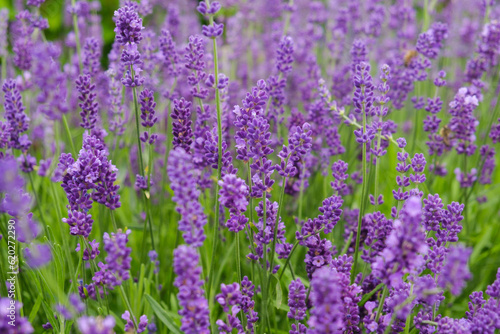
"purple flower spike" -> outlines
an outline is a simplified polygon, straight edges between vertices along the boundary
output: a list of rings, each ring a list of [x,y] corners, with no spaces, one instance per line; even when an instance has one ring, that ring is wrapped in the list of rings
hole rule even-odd
[[[438,279],[439,286],[443,288],[449,288],[451,293],[454,295],[459,295],[464,287],[467,280],[471,278],[467,263],[471,253],[472,249],[461,246],[455,246],[450,248],[442,271]]]
[[[304,286],[300,279],[291,282],[289,286],[288,305],[290,309],[287,315],[289,319],[302,320],[305,318],[306,312],[306,291]]]
[[[208,303],[204,296],[204,292],[202,288],[204,283],[200,278],[202,271],[201,267],[198,266],[199,262],[199,257],[195,248],[185,245],[181,245],[174,250],[174,272],[177,276],[173,284],[179,289],[178,298],[180,307],[179,314],[182,317],[180,330],[188,334],[206,334],[210,333],[209,326],[210,328]]]
[[[421,268],[425,263],[423,257],[428,252],[428,247],[425,241],[425,235],[421,225],[422,215],[422,206],[420,198],[412,196],[404,203],[403,207],[399,213],[399,218],[394,221],[392,230],[387,237],[385,242],[386,246],[372,264],[373,271],[373,275],[381,280],[388,285],[398,287],[403,282],[402,278],[405,273],[413,273]]]
[[[342,289],[339,275],[335,269],[325,267],[318,270],[313,276],[311,283],[311,292],[310,296],[312,305],[311,314],[308,323],[310,327],[308,333],[316,334],[329,333],[341,333],[344,326],[342,300]]]
[[[248,187],[243,179],[239,178],[233,174],[226,174],[219,182],[220,187],[219,200],[222,205],[229,209],[230,217],[227,223],[227,226],[229,230],[236,233],[243,230],[248,220],[243,214],[246,211],[248,204],[247,198],[249,194]]]
[[[121,45],[132,44],[137,44],[142,40],[142,36],[141,32],[144,28],[142,25],[142,20],[138,14],[132,6],[125,6],[120,8],[114,12],[114,20],[116,24],[116,28],[114,30],[116,34],[116,39]]]
[[[13,299],[0,297],[0,333],[26,334],[30,334],[34,332],[34,330],[27,318],[21,317],[20,313],[21,303],[16,300],[15,304]],[[16,320],[10,320],[11,316]],[[13,326],[11,321],[14,321],[14,326]]]
[[[82,334],[114,334],[115,320],[112,315],[105,318],[97,317],[93,317],[83,316],[77,320],[78,328]]]
[[[93,77],[99,72],[100,68],[100,62],[101,52],[99,43],[96,38],[91,37],[86,39],[83,49],[83,62],[84,68],[83,72]]]
[[[130,275],[129,271],[131,266],[131,248],[127,247],[128,237],[132,230],[127,230],[124,234],[119,229],[116,234],[112,232],[110,236],[106,231],[103,237],[104,245],[104,249],[107,253],[105,265],[100,261],[98,265],[101,270],[95,273],[93,280],[97,285],[106,285],[106,287],[112,290],[113,288],[122,284],[122,282],[129,279]]]
[[[11,80],[7,80],[3,85],[2,89],[5,94],[4,101],[5,113],[5,117],[9,124],[8,133],[10,134],[10,138],[8,146],[24,151],[27,151],[31,144],[26,135],[21,133],[28,131],[30,119],[26,114],[21,95],[15,81]]]
[[[356,71],[354,77],[354,82],[355,90],[353,99],[354,109],[355,113],[360,113],[364,112],[366,115],[370,115],[373,103],[374,97],[374,87],[370,73],[370,65],[364,62],[360,62],[356,67]]]
[[[98,102],[96,101],[95,84],[92,84],[90,75],[80,75],[76,81],[76,85],[77,89],[80,94],[78,98],[80,102],[79,107],[83,110],[79,113],[82,119],[80,126],[86,129],[94,129],[96,125],[97,119],[97,114],[99,106]]]
[[[51,249],[49,245],[32,245],[31,248],[25,248],[24,253],[25,259],[28,265],[32,268],[36,268],[41,267],[49,263],[52,259],[52,254]]]
[[[186,101],[183,97],[179,100],[175,99],[174,101],[174,108],[171,116],[173,120],[172,128],[173,136],[173,148],[182,147],[186,152],[190,153],[190,147],[193,141],[193,136],[191,126],[192,123],[191,118],[191,102]]]
[[[156,102],[154,100],[154,94],[151,90],[145,89],[139,95],[139,102],[141,106],[140,108],[141,112],[141,116],[140,116],[142,120],[141,125],[147,128],[152,128],[158,120],[155,113]]]
[[[185,150],[178,148],[171,151],[168,161],[167,169],[168,175],[171,181],[171,187],[174,193],[173,201],[177,203],[176,211],[182,216],[179,222],[179,230],[184,232],[183,237],[187,244],[197,247],[201,246],[206,237],[203,228],[207,223],[207,219],[199,202],[200,191],[196,187],[197,173],[192,161],[192,156],[188,154]]]

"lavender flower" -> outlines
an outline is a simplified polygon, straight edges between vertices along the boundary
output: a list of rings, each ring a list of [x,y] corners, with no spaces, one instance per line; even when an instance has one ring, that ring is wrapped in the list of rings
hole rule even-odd
[[[91,37],[86,39],[84,44],[82,57],[83,59],[84,71],[82,71],[95,79],[96,74],[100,71],[100,60],[101,54],[100,47],[99,43],[96,38]]]
[[[100,253],[98,246],[99,248],[99,243],[94,239],[94,240],[89,242],[90,249],[90,253],[88,248],[85,248],[83,252],[83,257],[81,258],[85,261],[94,260]],[[81,250],[80,245],[81,244],[77,243],[77,247],[74,251],[78,252]]]
[[[306,312],[306,291],[304,286],[300,279],[298,279],[291,282],[289,286],[288,305],[290,309],[287,315],[289,319],[302,320],[305,318]]]
[[[200,278],[202,270],[198,265],[199,259],[196,249],[190,246],[182,245],[174,249],[174,272],[177,276],[173,284],[179,289],[178,298],[180,307],[179,314],[182,317],[180,329],[187,334],[206,334],[210,333],[209,313],[207,300],[204,297],[204,292],[202,288],[204,283]]]
[[[451,293],[454,295],[459,295],[465,285],[465,281],[471,278],[471,275],[468,269],[467,262],[472,250],[461,246],[451,247],[446,259],[443,269],[438,279],[439,286],[443,288],[449,288]]]
[[[183,97],[179,100],[175,99],[174,102],[174,108],[171,116],[173,120],[172,128],[173,136],[173,148],[182,147],[186,152],[190,153],[190,147],[193,141],[193,136],[191,126],[192,123],[191,118],[191,110],[190,112],[191,102],[186,101]]]
[[[179,56],[174,42],[171,34],[169,30],[162,29],[161,34],[159,38],[160,48],[162,55],[164,59],[164,63],[170,75],[177,77],[180,71],[178,67],[180,62]]]
[[[8,22],[9,10],[6,8],[4,8],[0,10],[0,31],[2,34],[0,38],[0,57],[4,57],[7,56],[7,48],[8,44],[7,40],[8,32]]]
[[[27,263],[31,268],[36,268],[41,267],[49,263],[52,259],[52,254],[50,246],[45,244],[43,245],[32,245],[31,248],[24,248],[24,256]]]
[[[167,170],[171,183],[171,187],[174,192],[173,200],[177,203],[176,211],[182,216],[179,222],[179,230],[184,232],[183,237],[187,243],[195,247],[200,247],[203,243],[206,237],[204,233],[203,226],[207,223],[207,219],[199,202],[200,191],[196,187],[196,183],[197,175],[193,165],[192,158],[187,152],[180,148],[171,150],[168,161]]]
[[[226,174],[219,182],[220,187],[219,198],[220,203],[225,207],[229,209],[230,217],[226,224],[229,230],[236,233],[244,229],[245,225],[249,220],[242,214],[246,211],[248,204],[247,196],[249,195],[248,187],[245,182],[245,181],[233,174]]]
[[[33,48],[33,42],[31,36],[33,33],[35,28],[31,22],[32,18],[31,14],[28,10],[24,10],[16,15],[16,21],[12,28],[12,32],[15,37],[12,48],[15,55],[14,58],[14,63],[20,70],[25,71],[30,70],[32,63],[32,55],[31,51]]]
[[[64,218],[63,222],[70,224],[70,233],[74,235],[80,235],[88,237],[92,228],[93,221],[91,215],[87,212],[91,209],[93,200],[113,210],[121,206],[120,197],[117,193],[119,186],[115,185],[117,168],[107,159],[108,153],[101,140],[93,136],[86,135],[84,138],[82,148],[76,161],[72,158],[71,154],[62,153],[58,166],[65,173],[61,187],[65,190],[69,202],[68,209],[68,218]]]
[[[281,164],[276,166],[276,169],[281,176],[289,178],[295,176],[297,173],[297,169],[293,164],[303,159],[307,153],[311,150],[312,144],[312,137],[311,139],[312,132],[308,123],[304,123],[302,127],[296,127],[292,129],[289,140],[289,147],[283,145],[283,149],[278,155],[281,160]]]
[[[135,9],[131,6],[125,6],[120,8],[114,12],[114,20],[116,24],[116,28],[114,30],[116,34],[116,39],[121,45],[132,44],[137,44],[142,40],[142,36],[141,32],[144,28],[142,25],[142,20],[137,13]]]
[[[33,328],[29,321],[25,317],[21,317],[19,311],[21,306],[20,302],[14,300],[10,298],[0,298],[0,331],[4,333],[29,334],[34,332]]]
[[[8,80],[3,84],[2,89],[5,94],[4,101],[5,113],[5,117],[9,125],[10,142],[8,145],[13,148],[26,152],[31,145],[31,141],[29,141],[27,135],[22,133],[28,130],[30,119],[26,114],[21,95],[14,80]]]
[[[117,232],[110,235],[105,231],[103,238],[104,244],[104,249],[107,253],[106,260],[106,265],[100,261],[98,265],[100,269],[92,278],[96,285],[104,285],[111,290],[115,287],[121,285],[123,281],[128,280],[130,276],[129,272],[131,265],[131,248],[127,247],[128,237],[132,230],[128,230],[124,233],[119,230]]]
[[[106,318],[96,317],[83,316],[77,320],[78,328],[82,334],[112,334],[114,331],[115,323],[115,319],[111,316],[107,316]]]
[[[97,119],[97,114],[99,106],[98,102],[96,101],[95,84],[92,84],[90,75],[80,75],[76,81],[76,85],[77,89],[80,94],[78,98],[80,102],[79,107],[83,110],[79,113],[82,119],[80,126],[86,129],[94,129],[96,125]]]
[[[191,71],[187,79],[188,84],[192,87],[190,91],[191,95],[200,99],[205,99],[208,95],[208,90],[204,88],[199,85],[200,82],[204,81],[206,74],[204,71],[206,64],[204,60],[204,49],[205,43],[202,37],[194,35],[189,37],[189,41],[188,45],[185,49],[186,53],[184,55],[185,63],[185,67]]]
[[[381,279],[385,283],[390,286],[398,286],[402,281],[402,276],[406,273],[413,273],[421,268],[424,264],[423,256],[427,253],[428,247],[425,241],[425,235],[420,225],[422,217],[421,200],[417,197],[413,196],[407,200],[399,214],[399,218],[394,221],[393,225],[393,229],[386,239],[386,246],[380,254],[375,260],[372,266],[374,276]]]
[[[308,322],[311,329],[307,331],[314,334],[327,333],[335,333],[339,332],[344,328],[344,324],[341,294],[342,289],[339,280],[339,275],[335,269],[325,267],[316,271],[311,281],[311,293],[310,297],[312,306],[310,318]]]

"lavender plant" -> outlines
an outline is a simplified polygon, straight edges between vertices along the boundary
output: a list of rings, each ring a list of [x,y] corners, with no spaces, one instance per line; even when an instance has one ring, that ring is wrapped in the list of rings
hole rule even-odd
[[[0,8],[1,105],[0,126],[0,333],[241,333],[349,333],[498,333],[500,329],[500,237],[498,151],[500,140],[500,3],[494,0],[466,1],[351,1],[263,0],[187,1],[175,0],[65,1],[27,0]]]

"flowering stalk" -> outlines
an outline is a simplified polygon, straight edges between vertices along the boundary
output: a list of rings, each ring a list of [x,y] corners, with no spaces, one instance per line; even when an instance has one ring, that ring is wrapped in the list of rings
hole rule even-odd
[[[219,188],[220,190],[219,180],[221,180],[222,172],[222,126],[221,105],[219,85],[219,73],[218,62],[217,43],[216,38],[222,34],[223,30],[223,24],[218,24],[214,22],[214,16],[217,11],[220,10],[220,5],[217,1],[211,5],[209,0],[205,0],[204,6],[200,4],[198,11],[205,15],[208,15],[209,21],[209,26],[203,26],[203,32],[205,36],[211,38],[213,43],[213,55],[215,87],[216,108],[217,114],[218,152],[217,179],[215,193],[215,218],[213,230],[212,259],[208,276],[207,295],[208,300],[210,300],[211,291],[213,283],[213,279],[215,266],[215,254],[218,242],[217,231],[219,223],[220,206],[219,199]]]
[[[357,74],[354,80],[357,89],[354,97],[359,99],[357,107],[362,114],[363,122],[362,128],[363,130],[362,165],[362,188],[360,210],[358,218],[357,232],[356,239],[351,276],[351,283],[353,283],[356,275],[358,257],[360,242],[362,218],[363,218],[366,207],[366,200],[368,184],[367,163],[367,137],[367,114],[370,110],[372,101],[370,99],[370,91],[373,87],[369,73],[370,66],[363,62],[356,66]]]

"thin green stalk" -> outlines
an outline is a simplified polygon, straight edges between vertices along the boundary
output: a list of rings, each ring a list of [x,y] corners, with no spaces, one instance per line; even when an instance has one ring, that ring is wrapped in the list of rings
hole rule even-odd
[[[59,198],[57,195],[54,185],[53,181],[50,181],[52,193],[55,200],[56,209],[56,213],[58,220],[57,224],[60,232],[63,244],[69,264],[69,268],[70,276],[75,272],[74,266],[72,261],[71,252],[67,238],[68,235],[65,234],[62,227],[62,215],[60,211],[60,207]],[[72,290],[77,281],[77,277],[72,277],[70,291]]]
[[[379,204],[378,200],[379,192],[378,193],[379,170],[380,160],[378,156],[375,156],[375,173],[374,188],[375,206],[378,206]],[[380,149],[381,141],[381,136],[378,137],[377,146],[377,151],[381,150]],[[378,129],[377,132],[380,133],[381,129]]]
[[[293,254],[299,243],[298,239],[294,244],[290,253],[288,256],[284,266],[283,267],[282,271],[279,277],[280,282],[284,273],[290,262],[290,260]],[[305,236],[304,235],[304,240],[310,237],[315,234],[309,234]],[[318,234],[322,232],[324,229],[324,227],[317,232]],[[291,266],[290,267],[290,269],[293,277],[293,272]]]
[[[286,177],[283,177],[282,184],[282,186],[280,194],[276,219],[274,223],[274,233],[270,257],[270,270],[273,271],[275,247],[276,248],[278,224],[280,219],[281,212],[281,208],[283,204],[284,193],[285,191]],[[265,192],[264,195],[264,211],[265,209],[265,204],[266,206],[265,197]],[[264,225],[267,225],[265,219],[264,221]],[[288,161],[288,159],[287,158],[285,164],[286,165]]]
[[[240,245],[240,241],[239,239],[240,233],[235,233],[236,245],[236,263],[238,278],[238,283],[242,284],[241,283],[242,277],[241,266],[241,262]]]
[[[40,217],[44,226],[45,234],[46,234],[49,239],[50,237],[50,236],[47,230],[47,224],[45,219],[43,213],[41,206],[41,203],[39,199],[37,190],[35,188],[32,176],[32,172],[28,172],[30,173],[27,173],[30,181],[31,187],[32,187],[36,202],[37,207],[40,215]]]
[[[142,147],[140,137],[139,115],[139,111],[137,93],[137,88],[133,86],[133,99],[135,115],[136,131],[137,141],[138,145],[139,167],[139,172],[142,177],[145,177],[145,172],[143,160]],[[149,222],[150,236],[152,247],[154,250],[154,238],[152,230],[152,219],[149,208],[149,199],[148,195],[144,193],[144,197],[146,213],[146,219],[144,227],[144,234],[146,234],[146,228]],[[142,250],[142,257],[144,260],[145,254],[147,248],[145,244],[145,238],[143,235]],[[130,69],[133,81],[135,74],[132,65],[130,65]],[[148,181],[148,191],[149,189],[149,179]]]
[[[218,142],[218,157],[217,180],[215,190],[215,219],[213,229],[213,238],[212,257],[208,281],[209,279],[208,288],[208,297],[210,301],[216,258],[215,256],[217,247],[218,239],[217,233],[219,224],[219,210],[220,206],[219,199],[219,180],[221,180],[222,168],[222,125],[221,106],[220,93],[218,88],[218,62],[217,43],[215,38],[213,38],[213,51],[215,83],[215,87],[217,118]],[[213,24],[213,18],[211,15],[210,19],[210,23]]]
[[[62,119],[67,135],[70,142],[71,147],[73,155],[73,158],[76,159],[77,157],[77,152],[78,152],[75,147],[73,139],[65,114],[62,114]]]
[[[115,232],[116,232],[118,228],[117,227],[116,219],[114,215],[114,211],[110,209],[109,212],[110,210],[111,219],[113,226]]]
[[[303,200],[304,189],[303,188],[303,178],[300,182],[299,198],[298,205],[298,218],[299,222],[300,222],[302,218]]]
[[[351,283],[353,283],[356,275],[357,264],[358,260],[360,241],[362,219],[364,215],[365,207],[365,200],[368,182],[367,177],[367,171],[366,150],[367,152],[366,142],[363,143],[362,162],[362,178],[363,176],[362,185],[362,189],[360,210],[358,218],[358,222],[356,239],[355,250],[353,261],[353,265],[351,271]],[[363,116],[363,133],[366,133],[366,119],[365,104],[363,101],[363,106],[362,110]]]
[[[130,313],[131,318],[133,322],[135,330],[137,331],[138,327],[136,321],[136,319],[132,310],[132,308],[129,302],[124,290],[123,285],[120,285],[120,289],[119,289],[121,297],[126,305],[127,308]]]
[[[407,317],[405,324],[405,329],[404,333],[407,334],[409,334],[409,331],[412,318],[412,313],[411,311]],[[410,289],[410,295],[414,294],[413,293],[413,284],[412,282]]]
[[[388,294],[388,290],[387,286],[384,286],[384,288],[382,292],[382,296],[381,296],[377,310],[376,319],[375,317],[375,322],[379,322],[378,321],[380,318],[385,300]]]
[[[136,131],[137,141],[138,145],[139,167],[139,172],[141,176],[144,176],[144,168],[142,152],[142,147],[140,138],[139,111],[137,95],[137,91],[136,87],[133,87],[133,99],[135,115]],[[133,79],[134,75],[132,71],[132,77]],[[133,72],[132,65],[130,68]]]
[[[260,333],[263,334],[264,327],[268,320],[267,309],[268,290],[267,283],[268,274],[267,263],[267,247],[268,246],[264,245],[263,254],[263,269],[262,292],[262,303],[261,308],[262,322],[260,328]],[[267,224],[267,212],[266,203],[267,199],[266,196],[266,191],[263,194],[263,223],[265,227]]]

